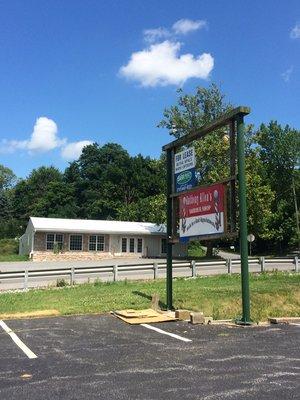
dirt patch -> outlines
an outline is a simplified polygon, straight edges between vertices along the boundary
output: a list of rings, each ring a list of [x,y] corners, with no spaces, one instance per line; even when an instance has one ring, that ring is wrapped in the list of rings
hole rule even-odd
[[[0,319],[13,319],[32,318],[38,318],[54,316],[59,316],[60,312],[57,310],[40,310],[38,311],[31,311],[19,313],[12,313],[0,314]]]

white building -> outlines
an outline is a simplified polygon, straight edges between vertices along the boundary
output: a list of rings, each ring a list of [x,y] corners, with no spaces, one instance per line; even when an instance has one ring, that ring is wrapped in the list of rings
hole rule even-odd
[[[86,220],[30,217],[25,233],[20,239],[19,255],[29,255],[33,261],[72,260],[81,260],[85,259],[90,260],[117,257],[166,257],[166,229],[164,225],[157,225],[152,223],[96,220]],[[173,253],[176,257],[181,256],[183,257],[187,255],[186,245],[180,244],[173,245]]]

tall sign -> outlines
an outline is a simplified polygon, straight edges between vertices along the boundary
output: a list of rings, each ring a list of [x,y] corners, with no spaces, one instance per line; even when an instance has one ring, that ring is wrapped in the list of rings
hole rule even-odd
[[[242,318],[237,322],[245,325],[251,323],[250,314],[249,278],[248,255],[247,226],[246,182],[245,175],[245,130],[244,117],[250,113],[250,108],[241,106],[231,110],[212,121],[163,146],[163,150],[166,151],[167,181],[167,236],[167,272],[166,276],[167,298],[167,309],[173,309],[172,268],[173,251],[171,246],[178,241],[178,227],[177,223],[178,203],[179,199],[179,217],[180,221],[179,228],[179,240],[187,240],[191,237],[198,237],[203,240],[212,240],[228,234],[226,223],[225,187],[220,183],[205,187],[187,187],[190,174],[185,173],[191,171],[195,168],[195,150],[191,147],[177,153],[177,150],[190,145],[195,140],[201,140],[207,135],[223,127],[228,127],[230,134],[230,175],[226,180],[230,190],[229,202],[230,216],[230,235],[236,231],[236,167],[237,165],[238,191],[238,209],[241,267],[242,295]]]
[[[179,211],[180,215],[179,232],[180,239],[187,239],[193,237],[197,237],[220,234],[225,233],[225,188],[223,184],[215,184],[205,187],[199,188],[195,190],[179,196]]]

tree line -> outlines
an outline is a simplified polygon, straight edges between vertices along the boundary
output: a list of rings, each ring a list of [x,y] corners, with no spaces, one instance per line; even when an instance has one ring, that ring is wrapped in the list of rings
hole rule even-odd
[[[94,219],[110,219],[134,221],[165,222],[165,160],[163,154],[158,160],[140,155],[132,156],[121,146],[115,143],[108,143],[102,146],[95,143],[84,148],[79,159],[69,164],[63,172],[53,166],[34,169],[26,178],[18,179],[9,168],[0,164],[0,238],[17,237],[24,233],[29,216]],[[255,246],[258,252],[272,252],[281,253],[298,246],[300,239],[296,211],[299,203],[300,183],[299,161],[300,149],[300,132],[288,126],[282,126],[274,120],[255,129],[251,124],[246,127],[246,170],[247,176],[248,230],[256,236]],[[178,138],[212,120],[233,107],[226,101],[218,86],[213,84],[206,88],[197,88],[194,94],[186,94],[179,90],[177,103],[164,111],[163,117],[158,126],[167,129],[173,138]],[[197,157],[196,171],[199,185],[215,182],[229,177],[229,143],[227,129],[220,129],[212,134],[194,143]]]

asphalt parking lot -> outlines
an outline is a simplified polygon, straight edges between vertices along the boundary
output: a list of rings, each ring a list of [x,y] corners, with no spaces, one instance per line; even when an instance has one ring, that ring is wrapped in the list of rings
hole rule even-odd
[[[82,399],[201,399],[205,400],[228,399],[299,399],[300,387],[300,325],[278,325],[263,327],[194,326],[183,322],[170,322],[153,325],[161,332],[146,327],[129,325],[109,315],[98,316],[94,315],[6,321],[0,327],[0,396],[1,400]],[[22,341],[16,345],[14,334]],[[27,358],[32,353],[37,358]],[[167,336],[167,332],[178,336]],[[7,327],[13,331],[4,331]],[[181,339],[191,339],[188,342]]]

